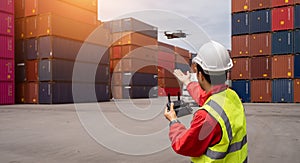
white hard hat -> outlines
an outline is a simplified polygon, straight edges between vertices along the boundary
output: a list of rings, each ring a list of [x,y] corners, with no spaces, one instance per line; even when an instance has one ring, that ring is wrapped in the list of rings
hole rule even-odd
[[[233,65],[232,61],[230,57],[227,49],[222,45],[221,44],[214,41],[210,41],[210,42],[204,44],[199,50],[197,56],[191,61],[200,65],[206,74],[213,75],[220,75],[225,73],[225,71],[231,69]]]

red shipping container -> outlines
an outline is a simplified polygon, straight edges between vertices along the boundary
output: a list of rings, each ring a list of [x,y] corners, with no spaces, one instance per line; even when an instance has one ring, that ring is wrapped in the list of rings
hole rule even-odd
[[[0,105],[7,104],[14,104],[15,102],[15,89],[14,82],[0,82]]]
[[[232,39],[232,46],[231,57],[243,57],[251,55],[249,54],[250,46],[249,46],[250,44],[249,39],[249,35],[243,35],[239,36],[233,36]]]
[[[16,103],[20,103],[21,104],[25,103],[25,85],[26,87],[25,83],[18,83],[17,85],[16,83],[16,88],[15,95],[16,93],[15,99],[16,97],[15,101]]]
[[[295,79],[294,82],[294,102],[296,103],[300,103],[300,79]]]
[[[177,88],[181,86],[181,84],[178,80],[177,78],[158,78],[158,85],[159,87],[168,88],[166,87],[171,88]]]
[[[180,95],[181,95],[181,89],[179,88],[163,88],[159,87],[158,90],[158,96],[168,96],[169,93],[171,97],[172,96],[177,96],[179,91]]]
[[[252,80],[251,83],[251,102],[272,102],[272,81],[270,80]]]
[[[172,70],[168,70],[164,68],[159,67],[158,70],[158,78],[175,78],[174,74],[173,76],[173,71]]]
[[[4,13],[0,12],[0,34],[5,35],[14,36],[14,16],[11,14]]]
[[[271,7],[271,1],[273,0],[251,0],[250,6],[250,10],[255,10],[269,8]]]
[[[158,60],[162,60],[171,62],[175,62],[175,57],[174,53],[170,53],[162,51],[159,51],[158,54]]]
[[[15,20],[15,39],[20,40],[20,39],[24,39],[26,31],[25,28],[25,24],[26,26],[25,22],[25,18],[19,18]]]
[[[172,71],[174,71],[175,67],[175,63],[174,62],[170,62],[161,60],[156,61],[158,62],[158,66],[169,70]]]
[[[12,59],[0,59],[0,81],[14,81],[15,76],[14,75],[14,60]]]
[[[32,81],[38,81],[38,60],[32,60],[30,61],[26,61],[26,80],[31,82]]]
[[[233,60],[233,64],[234,64],[232,69],[231,70],[230,75],[230,79],[233,80],[246,79],[250,79],[250,58],[234,58]]]
[[[179,55],[184,57],[191,58],[189,51],[189,50],[184,49],[179,47],[175,47],[175,53],[176,57],[179,53]]]
[[[257,57],[251,58],[250,64],[251,64],[250,68],[251,72],[251,79],[270,79],[272,74],[272,60],[270,56],[265,56],[261,57]]]
[[[260,34],[254,34],[250,36],[250,56],[254,56],[271,55],[272,53],[272,46],[271,33],[262,33]]]
[[[300,0],[294,0],[294,4],[300,4]]]
[[[15,18],[21,18],[25,17],[25,0],[14,0],[15,2],[14,6],[15,10]]]
[[[111,60],[116,59],[121,59],[122,57],[122,46],[113,46],[112,48],[111,46],[110,58]]]
[[[25,103],[30,104],[38,104],[39,90],[39,83],[37,82],[28,82],[30,83],[26,83],[25,86]]]
[[[153,46],[154,50],[157,47],[158,43],[157,39],[155,38],[149,37],[151,36],[144,35],[140,33],[134,32],[121,32],[117,33],[113,33],[112,36],[113,42],[113,46],[122,45],[128,45],[128,44],[140,46]]]
[[[12,14],[14,13],[14,0],[0,0],[0,11],[6,12]]]
[[[152,61],[143,60],[139,59],[124,59],[124,58],[120,60],[112,60],[112,65],[111,70],[114,70],[110,72],[139,72],[144,73],[157,74],[158,70],[157,69],[156,63],[155,63]]]
[[[272,57],[272,78],[293,78],[294,76],[294,56],[292,55],[277,55]]]
[[[250,0],[232,0],[232,13],[247,11],[249,11],[250,5]]]
[[[293,29],[294,27],[294,7],[292,6],[287,6],[289,7],[275,8],[272,11],[272,31],[284,30]]]
[[[294,0],[270,0],[272,1],[271,6],[272,7],[284,6],[289,5],[293,5],[294,4]]]
[[[175,46],[165,43],[161,42],[158,42],[158,49],[159,51],[163,51],[169,53],[173,53],[174,55],[175,51]]]
[[[9,36],[0,36],[0,46],[1,44],[0,53],[0,58],[8,58],[13,59],[14,57],[14,38]]]

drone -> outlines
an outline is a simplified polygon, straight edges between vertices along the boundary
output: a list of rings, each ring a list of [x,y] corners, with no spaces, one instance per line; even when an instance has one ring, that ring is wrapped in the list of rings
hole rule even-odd
[[[187,36],[188,35],[181,30],[177,30],[177,32],[173,32],[173,33],[169,31],[165,31],[164,34],[168,39],[181,38],[186,38]]]

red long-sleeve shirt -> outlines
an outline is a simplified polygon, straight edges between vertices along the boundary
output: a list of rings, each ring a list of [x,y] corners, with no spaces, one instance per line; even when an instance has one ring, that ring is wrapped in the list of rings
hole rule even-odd
[[[180,123],[174,123],[170,128],[169,136],[172,143],[172,147],[175,152],[182,155],[187,156],[194,157],[198,157],[202,155],[206,152],[207,148],[216,144],[221,140],[222,134],[222,130],[219,123],[208,113],[204,110],[199,110],[195,112],[192,120],[189,129],[186,129],[184,125]],[[202,107],[205,102],[212,94],[220,92],[228,88],[224,85],[214,86],[211,91],[207,93],[203,90],[201,88],[198,82],[191,82],[187,87],[187,89],[195,101]]]

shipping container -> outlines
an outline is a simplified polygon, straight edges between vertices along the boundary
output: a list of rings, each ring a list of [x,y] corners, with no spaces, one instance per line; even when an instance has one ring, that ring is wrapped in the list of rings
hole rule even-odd
[[[290,6],[286,7],[276,8],[272,9],[272,31],[286,30],[293,29],[294,27],[294,8],[293,6]]]
[[[172,54],[174,54],[175,50],[175,46],[174,45],[166,44],[168,43],[158,42],[158,50],[161,51],[166,52]]]
[[[294,4],[300,4],[300,0],[294,0]]]
[[[158,51],[158,60],[162,60],[171,62],[175,62],[175,54],[174,53],[170,53],[162,51]]]
[[[181,89],[179,88],[163,88],[159,87],[158,90],[158,96],[169,96],[167,95],[173,96],[177,96],[179,92],[180,96],[181,94]]]
[[[112,60],[112,64],[113,72],[139,72],[144,73],[157,74],[157,63],[155,63],[152,61],[150,61],[138,59],[132,58],[134,59]],[[174,66],[174,63],[173,64]]]
[[[251,96],[250,89],[251,89],[250,85],[250,81],[248,80],[241,80],[237,81],[232,81],[232,88],[239,96],[242,102],[246,102],[246,103],[251,101]]]
[[[175,62],[178,63],[188,65],[190,65],[190,59],[192,58],[188,57],[185,57],[177,55],[176,56]]]
[[[184,57],[191,58],[189,51],[189,50],[184,49],[179,47],[175,47],[175,54],[176,56],[179,55]]]
[[[0,34],[3,35],[14,36],[14,15],[1,12],[0,13]]]
[[[180,63],[175,63],[175,69],[179,69],[183,72],[186,73],[187,71],[191,72],[191,66],[187,63],[184,64]]]
[[[291,103],[295,100],[293,98],[294,94],[294,90],[293,89],[294,83],[292,79],[274,79],[272,82],[272,102],[276,103],[281,102],[286,102]]]
[[[157,87],[147,86],[112,86],[112,95],[114,99],[127,99],[144,98],[154,98],[158,97],[158,89]]]
[[[270,79],[272,76],[272,58],[269,56],[263,56],[261,57],[254,57],[250,59],[250,65],[251,79]]]
[[[177,88],[181,87],[181,83],[176,79],[178,78],[158,78],[158,86],[164,88]]]
[[[62,82],[40,82],[39,85],[39,103],[42,104],[56,104],[71,103],[73,102],[72,89],[72,83]]]
[[[122,45],[126,45],[131,44],[139,46],[153,46],[151,47],[156,48],[158,43],[156,38],[149,37],[149,36],[138,33],[126,32],[122,32],[118,33],[114,33],[112,34],[113,42],[113,46]]]
[[[113,85],[134,86],[157,86],[158,84],[157,74],[150,74],[134,72],[126,72],[122,73],[113,73],[112,75],[112,79],[111,84]]]
[[[294,0],[272,0],[271,7],[276,7],[289,5],[293,5],[294,4]]]
[[[131,59],[135,58],[136,59],[143,59],[148,58],[146,59],[155,63],[156,61],[157,63],[157,57],[158,57],[157,53],[158,51],[154,49],[130,44],[130,45],[115,46],[111,47],[112,49],[111,59],[115,59],[126,58]]]
[[[270,80],[252,80],[250,84],[251,90],[251,102],[272,102],[272,81]]]
[[[272,54],[293,54],[294,46],[294,32],[292,31],[279,31],[281,32],[276,32],[272,33]]]
[[[295,54],[294,59],[294,77],[296,78],[300,78],[300,54]]]
[[[46,36],[50,35],[59,36],[67,38],[81,41],[85,41],[87,37],[88,36],[96,29],[95,25],[86,24],[70,19],[60,16],[53,14],[49,13],[47,14],[43,14],[36,16],[26,17],[25,24],[26,31],[25,36],[27,38]]]
[[[26,102],[25,99],[25,91],[26,93],[25,89],[26,85],[23,81],[22,83],[16,83],[15,88],[16,86],[15,91],[15,102],[18,104],[22,104]]]
[[[14,14],[14,1],[16,0],[1,0],[0,3],[0,10],[1,12],[5,12],[10,14]]]
[[[25,103],[28,104],[38,104],[39,102],[39,83],[37,82],[26,82],[25,85]]]
[[[243,13],[240,13],[232,14],[232,35],[236,35],[247,34],[250,32],[249,25],[249,13],[247,12]]]
[[[70,39],[60,37],[52,36],[46,36],[44,37],[39,37],[38,40],[38,53],[40,58],[43,59],[45,58],[50,59],[63,59],[72,60],[83,61],[87,62],[105,64],[109,65],[109,48],[105,46],[93,44],[94,43],[85,43],[78,41]]]
[[[15,102],[15,87],[14,82],[0,82],[0,105],[14,104]]]
[[[97,5],[98,3],[97,2],[99,1],[95,0],[83,0],[85,1],[81,0],[61,0],[59,1],[63,1],[65,2],[76,6],[87,10],[91,11],[95,13],[97,13]]]
[[[250,6],[250,10],[256,10],[270,8],[271,6],[271,0],[251,0]]]
[[[294,102],[296,103],[300,103],[300,79],[295,79],[294,82]]]
[[[24,40],[15,40],[15,60],[19,62],[24,62],[26,54],[26,41]]]
[[[23,39],[25,38],[26,28],[25,29],[26,22],[25,24],[26,20],[25,18],[17,18],[19,19],[15,19],[15,39],[18,40]]]
[[[26,53],[26,59],[29,60],[34,60],[39,59],[38,48],[38,39],[36,38],[29,38],[31,39],[26,39],[25,42],[26,50],[25,55]]]
[[[14,57],[14,51],[15,53],[14,46],[14,38],[9,36],[0,36],[0,46],[1,44],[0,53],[0,58],[8,58],[13,59]]]
[[[231,6],[232,8],[232,13],[240,12],[244,12],[249,10],[250,6],[250,0],[232,0]]]
[[[158,70],[158,78],[175,78],[175,76],[173,74],[173,69],[172,71],[161,67],[159,67]]]
[[[21,83],[26,81],[26,64],[24,63],[16,63],[15,70],[15,82],[17,83]]]
[[[231,57],[242,57],[249,56],[250,54],[249,52],[250,48],[249,50],[250,44],[249,38],[250,36],[248,35],[242,35],[238,36],[232,36],[232,46]]]
[[[232,80],[249,79],[250,79],[250,58],[234,58],[233,61],[233,67],[230,72],[230,79]]]
[[[157,63],[158,67],[164,68],[171,71],[174,71],[175,67],[175,63],[173,62],[166,61],[160,60],[156,61],[159,63]]]
[[[250,27],[250,32],[251,34],[255,33],[259,33],[270,32],[271,30],[271,24],[272,26],[271,19],[271,10],[269,9],[265,9],[267,10],[262,10],[254,11],[250,12],[250,23],[249,21]]]
[[[295,9],[294,20],[294,28],[298,29],[299,27],[300,29],[300,19],[299,21],[300,13],[300,5],[295,5]]]
[[[74,83],[73,81],[72,86],[72,90],[73,94],[72,94],[74,102],[75,103],[98,102],[109,101],[110,99],[110,95],[111,93],[109,85],[101,83],[94,84],[86,83]]]
[[[271,37],[271,33],[262,33],[260,34],[252,34],[250,37],[250,56],[257,56],[270,55],[272,54]]]
[[[65,17],[73,20],[79,22],[93,25],[97,25],[97,14],[94,12],[89,11],[64,2],[59,0],[53,0],[49,1],[41,0],[25,0],[25,17],[34,16],[51,12],[53,14]]]
[[[294,32],[294,51],[295,55],[296,53],[300,53],[300,30],[298,29],[297,28]]]
[[[0,59],[0,81],[14,81],[15,76],[14,67],[14,60],[12,59]]]
[[[292,55],[277,55],[272,57],[272,77],[273,79],[278,78],[294,78],[294,56]]]
[[[26,81],[33,82],[35,82],[39,80],[38,67],[38,60],[29,60],[31,61],[26,61]]]
[[[21,18],[25,17],[25,0],[14,0],[15,2],[14,1],[14,6],[15,18]]]

